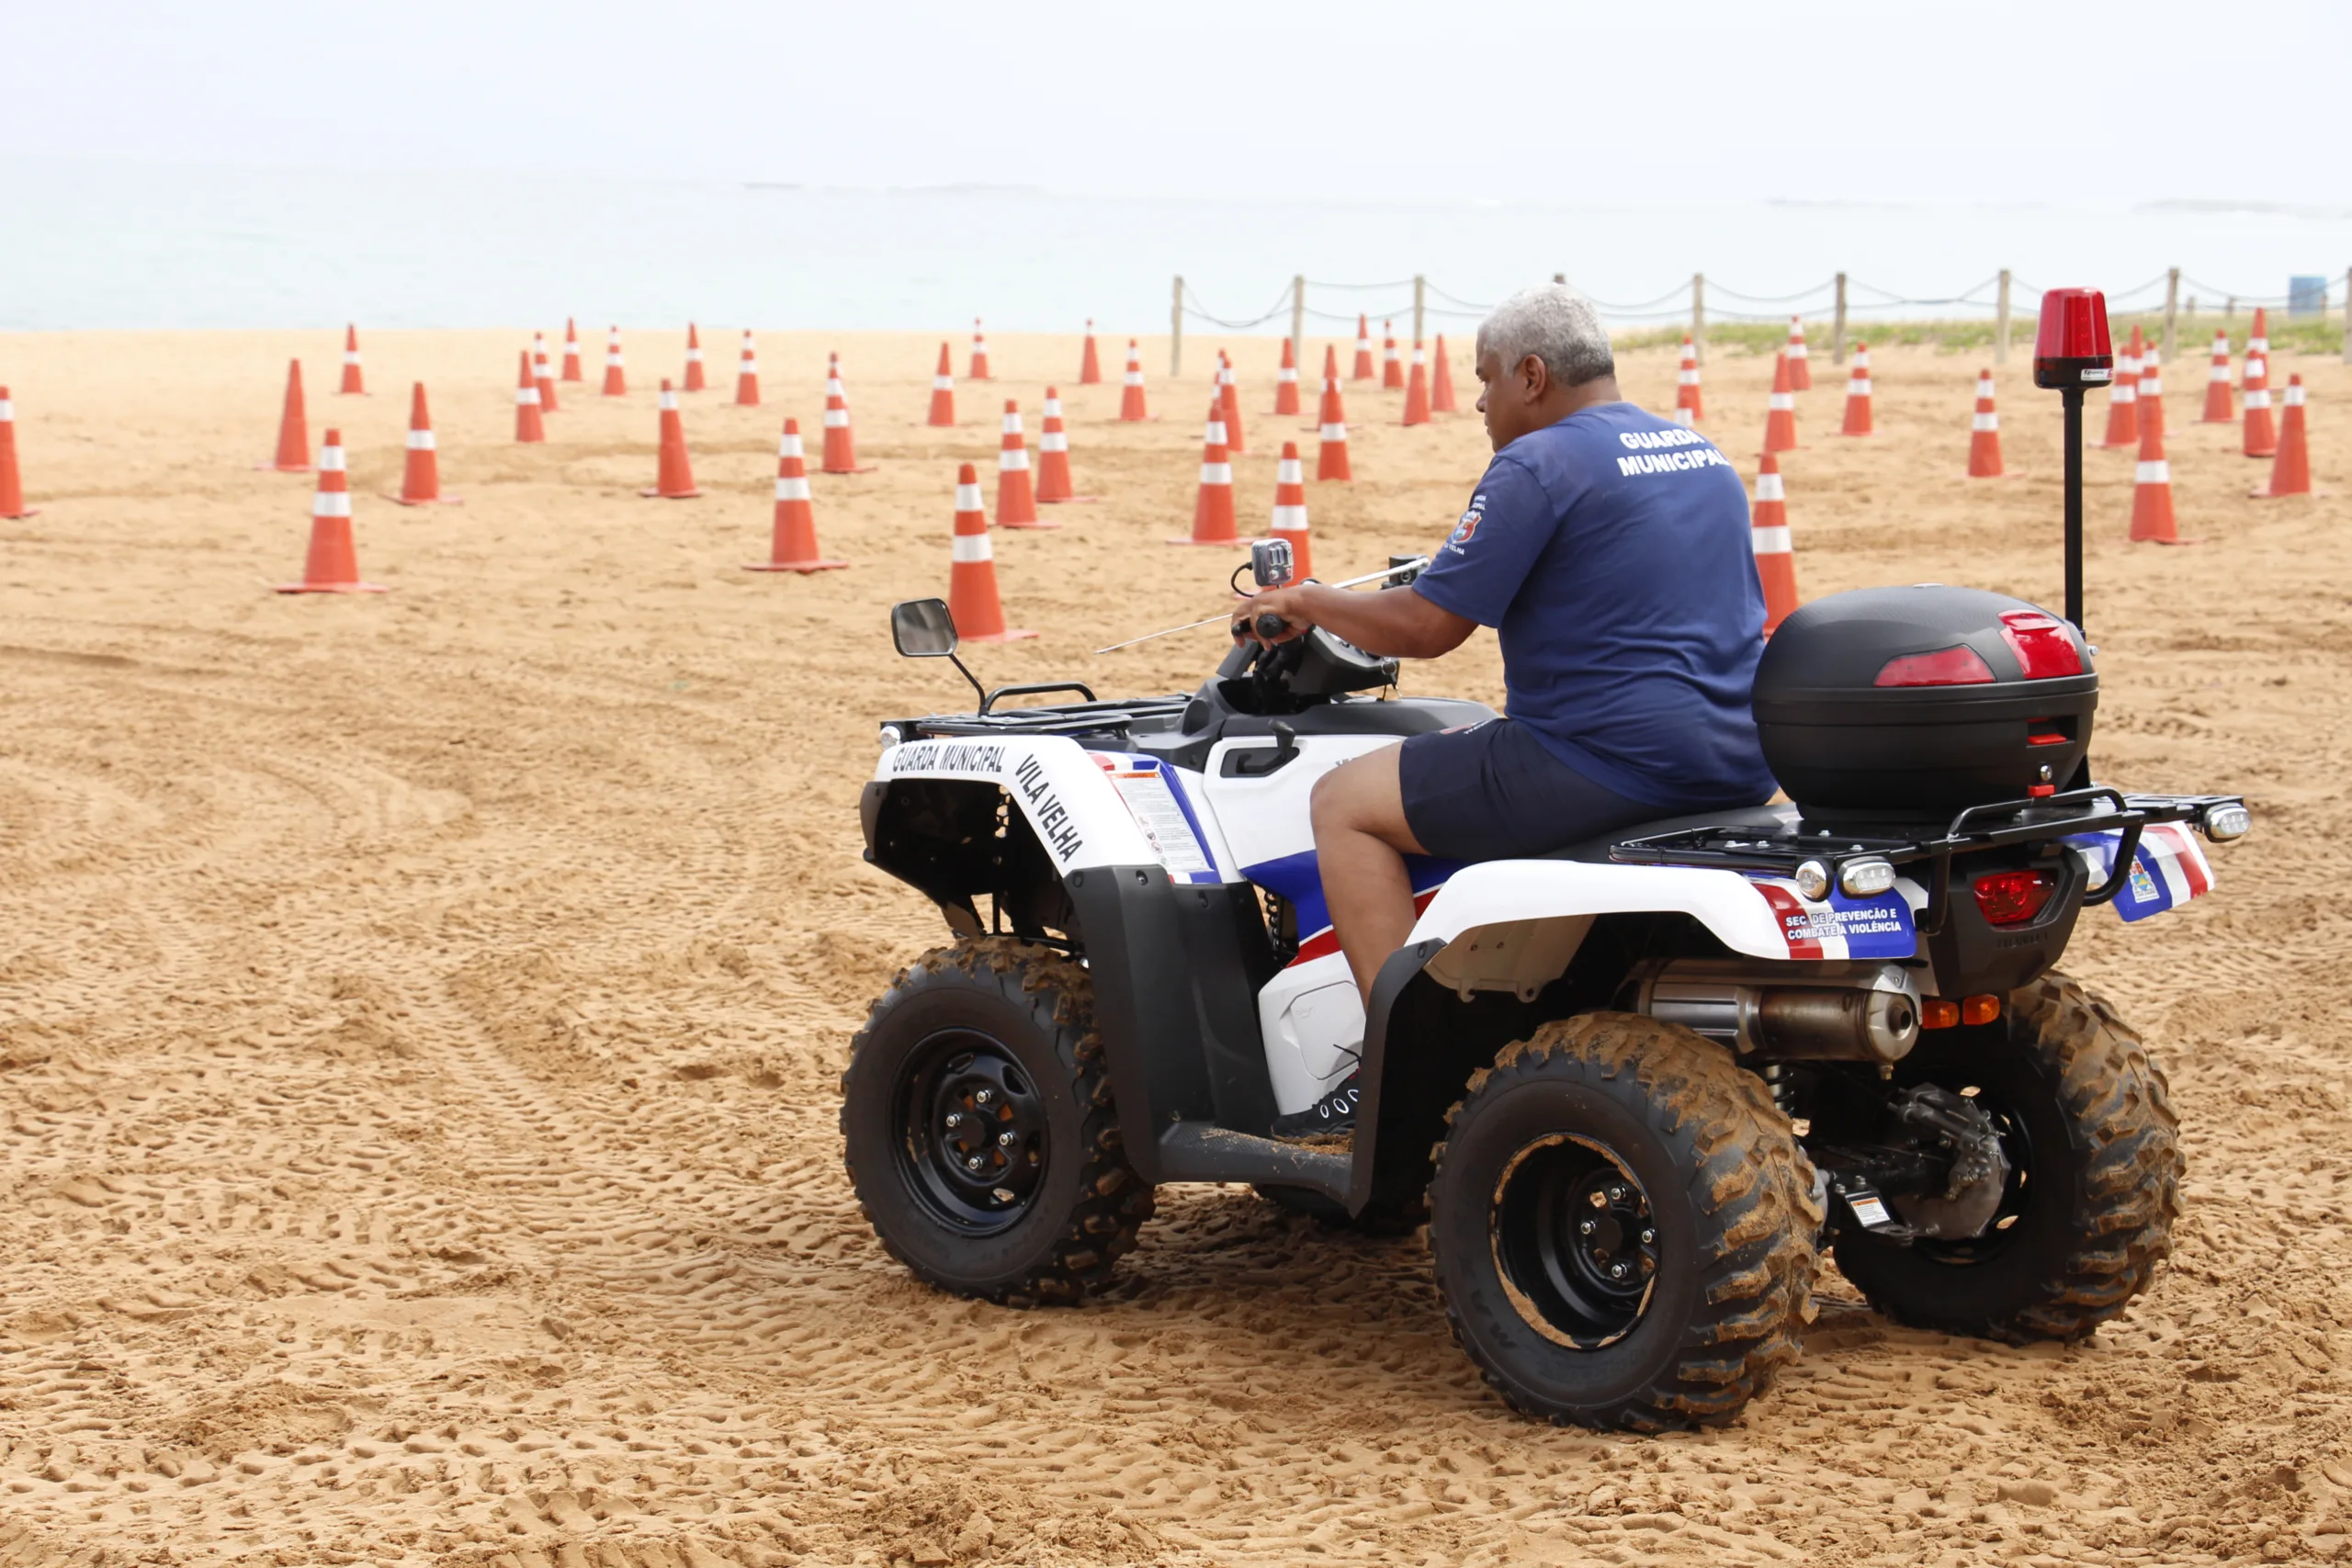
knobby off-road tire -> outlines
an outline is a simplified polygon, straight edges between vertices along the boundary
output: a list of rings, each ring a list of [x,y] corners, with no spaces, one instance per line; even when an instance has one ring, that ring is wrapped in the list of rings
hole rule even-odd
[[[1975,1240],[1895,1245],[1860,1232],[1841,1234],[1834,1252],[1840,1269],[1880,1313],[1909,1325],[2013,1343],[2085,1338],[2147,1288],[2157,1264],[2168,1255],[2184,1168],[2165,1077],[2106,1002],[2071,979],[2053,973],[2008,995],[2002,1019],[1990,1025],[1928,1033],[1894,1072],[1896,1086],[1931,1081],[1957,1090],[1973,1086],[1999,1125],[2012,1173],[1996,1226]]]
[[[1637,1015],[1597,1013],[1546,1024],[1473,1077],[1435,1153],[1430,1238],[1438,1281],[1455,1337],[1504,1399],[1529,1415],[1600,1428],[1650,1431],[1727,1423],[1798,1352],[1801,1325],[1808,1319],[1820,1212],[1812,1168],[1758,1078],[1738,1068],[1725,1051],[1679,1027]],[[1616,1327],[1572,1322],[1577,1270],[1589,1266],[1577,1228],[1585,1216],[1610,1226],[1609,1242],[1647,1288],[1634,1316]],[[1529,1226],[1521,1184],[1543,1160],[1572,1175],[1563,1194],[1547,1198],[1555,1221]],[[1532,1258],[1529,1235],[1561,1237],[1547,1258]],[[1625,1182],[1590,1162],[1602,1150]],[[1614,1195],[1638,1198],[1638,1212]],[[1566,1292],[1546,1285],[1567,1277]]]
[[[1085,969],[1051,950],[1002,937],[933,949],[904,972],[872,1007],[842,1078],[844,1158],[863,1212],[888,1253],[935,1288],[1010,1305],[1074,1303],[1105,1281],[1154,1209],[1153,1190],[1136,1175],[1124,1153]],[[943,1127],[948,1114],[985,1130],[978,1139]],[[986,1160],[991,1168],[967,1179],[965,1159]]]

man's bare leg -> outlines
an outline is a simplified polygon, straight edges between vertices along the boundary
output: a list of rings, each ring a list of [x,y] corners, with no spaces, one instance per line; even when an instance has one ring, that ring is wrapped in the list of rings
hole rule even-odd
[[[1399,778],[1400,746],[1389,746],[1350,761],[1320,778],[1311,795],[1311,820],[1322,882],[1336,936],[1369,1010],[1372,987],[1382,963],[1406,941],[1416,920],[1411,886],[1403,854],[1427,854],[1405,820]]]

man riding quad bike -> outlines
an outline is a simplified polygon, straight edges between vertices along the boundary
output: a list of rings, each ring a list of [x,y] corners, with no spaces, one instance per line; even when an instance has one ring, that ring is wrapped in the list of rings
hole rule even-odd
[[[989,692],[975,713],[892,720],[861,807],[870,861],[933,899],[955,939],[918,959],[875,1004],[843,1075],[845,1153],[863,1209],[891,1253],[937,1287],[1007,1303],[1077,1301],[1134,1244],[1159,1182],[1240,1182],[1329,1223],[1396,1232],[1422,1224],[1455,1337],[1514,1406],[1555,1420],[1645,1430],[1727,1420],[1793,1355],[1822,1247],[1880,1311],[1909,1324],[2017,1341],[2086,1336],[2146,1287],[2177,1214],[2180,1158],[2163,1075],[2108,1006],[2052,969],[2086,907],[2145,919],[2211,887],[2193,830],[2226,840],[2248,826],[2237,797],[2126,795],[2087,778],[2097,677],[2077,626],[2004,595],[1934,585],[1832,595],[1792,615],[1765,645],[1742,489],[1710,443],[1618,400],[1605,336],[1581,299],[1554,288],[1516,296],[1480,331],[1478,368],[1496,461],[1434,562],[1393,592],[1263,585],[1219,670],[1193,694],[1004,708]],[[1501,629],[1510,710],[1395,694],[1397,656],[1443,653],[1483,621]],[[945,606],[925,600],[893,611],[901,652],[954,656]]]

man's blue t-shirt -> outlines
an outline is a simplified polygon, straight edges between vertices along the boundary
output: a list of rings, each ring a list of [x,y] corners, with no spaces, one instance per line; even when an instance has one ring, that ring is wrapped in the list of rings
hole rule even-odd
[[[1760,753],[1750,703],[1762,643],[1763,601],[1753,559],[1747,491],[1733,467],[1706,438],[1623,401],[1590,406],[1498,452],[1458,525],[1413,585],[1432,604],[1498,630],[1505,668],[1508,717],[1526,725],[1558,760],[1603,786],[1667,813],[1762,803],[1776,786]]]

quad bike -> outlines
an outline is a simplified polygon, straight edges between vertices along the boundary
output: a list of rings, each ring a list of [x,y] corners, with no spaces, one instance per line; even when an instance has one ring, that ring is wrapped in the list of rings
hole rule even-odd
[[[1770,641],[1755,692],[1759,734],[1791,803],[1650,822],[1531,860],[1410,863],[1419,919],[1363,1004],[1329,928],[1308,820],[1312,785],[1337,763],[1407,736],[1490,717],[1476,703],[1396,694],[1396,668],[1317,629],[1274,646],[1238,646],[1193,694],[1108,701],[1078,684],[987,691],[974,712],[891,720],[861,807],[869,861],[935,901],[953,938],[913,962],[873,1006],[842,1078],[845,1152],[862,1207],[892,1256],[937,1288],[1001,1303],[1071,1302],[1108,1280],[1168,1182],[1241,1183],[1329,1223],[1395,1232],[1426,1223],[1435,1276],[1457,1341],[1513,1406],[1555,1421],[1643,1431],[1728,1421],[1794,1354],[1822,1249],[1883,1314],[1909,1325],[2014,1342],[2079,1339],[2124,1309],[2168,1251],[2182,1167],[2165,1077],[2108,1003],[2053,968],[2086,908],[2141,920],[2208,891],[2213,878],[2196,839],[2233,840],[2250,825],[2238,796],[2132,795],[2089,782],[2086,760],[2098,680],[2077,623],[1976,590],[1928,586],[1834,594],[1793,615]],[[1362,1096],[1351,1137],[1301,1142],[1269,1129],[1358,1070]],[[953,622],[935,599],[893,610],[901,653],[955,656]],[[1008,708],[1006,697],[1079,699]]]

